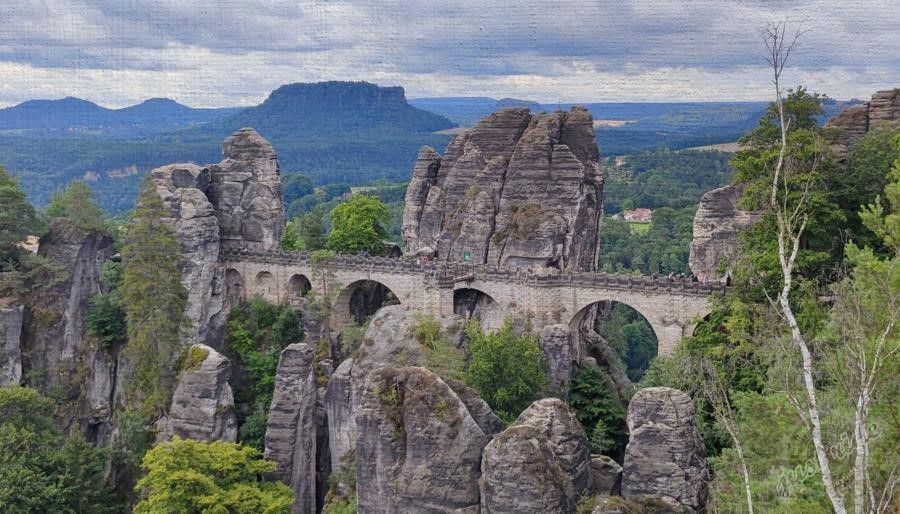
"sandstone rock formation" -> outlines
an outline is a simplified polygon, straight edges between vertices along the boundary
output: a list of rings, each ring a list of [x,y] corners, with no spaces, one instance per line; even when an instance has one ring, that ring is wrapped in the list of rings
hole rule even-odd
[[[426,365],[426,355],[424,347],[413,337],[413,327],[422,320],[417,312],[404,305],[392,305],[381,308],[372,318],[356,357],[340,364],[329,380],[325,394],[325,409],[328,416],[329,436],[332,462],[335,467],[351,461],[357,435],[354,414],[359,408],[366,376],[374,369],[388,364],[419,366]],[[464,334],[462,317],[437,318],[441,335],[452,344],[460,345]]]
[[[621,483],[623,468],[610,457],[599,455],[591,457],[590,465],[593,482],[594,490],[597,494],[604,495],[619,495],[621,490]]]
[[[172,399],[171,407],[159,434],[160,440],[167,440],[174,436],[203,441],[220,441],[235,442],[237,434],[237,426],[234,409],[234,399],[232,389],[228,383],[231,373],[231,365],[228,359],[213,349],[205,345],[198,344],[192,346],[186,353],[186,367],[180,374]]]
[[[547,359],[550,390],[559,392],[567,389],[575,367],[579,360],[579,350],[575,345],[568,325],[559,324],[545,326],[541,331],[539,344]]]
[[[440,377],[422,367],[383,367],[372,372],[367,379],[357,419],[359,430],[357,442],[357,491],[360,513],[437,513],[455,512],[476,514],[479,509],[479,486],[481,452],[489,440],[456,394]]]
[[[827,121],[824,127],[828,129],[833,129],[836,133],[832,148],[839,160],[844,159],[851,145],[871,129],[879,124],[900,122],[900,89],[877,91],[867,103],[850,107],[844,110],[836,116]]]
[[[409,253],[434,255],[443,261],[462,261],[467,253],[472,263],[487,263],[512,266],[550,266],[565,269],[593,270],[595,264],[602,195],[602,179],[590,113],[582,107],[574,107],[569,111],[550,114],[533,114],[522,108],[505,109],[483,119],[472,129],[453,138],[442,157],[426,146],[420,152],[407,193],[402,233]]]
[[[513,425],[494,438],[485,448],[482,456],[480,485],[481,497],[481,513],[486,514],[514,514],[573,513],[575,508],[575,493],[568,475],[555,455],[550,441],[541,430],[531,425]]]
[[[306,343],[290,344],[282,351],[277,368],[273,399],[269,412],[265,439],[266,443],[265,457],[277,463],[276,473],[281,480],[290,485],[295,495],[295,502],[292,511],[296,514],[316,514],[317,508],[316,460],[317,456],[317,383],[314,365],[314,350]]]
[[[692,514],[694,510],[684,506],[667,497],[655,496],[637,496],[626,499],[618,496],[603,496],[598,498],[598,502],[590,514]]]
[[[20,347],[24,308],[21,304],[0,308],[0,387],[3,387],[20,384],[22,376],[21,349]]]
[[[587,437],[571,408],[560,399],[546,398],[532,403],[517,419],[514,424],[495,437],[485,449],[482,460],[482,477],[480,483],[483,513],[536,513],[550,512],[569,513],[574,511],[578,495],[595,491]]]
[[[278,247],[283,230],[285,218],[282,201],[280,172],[277,157],[271,144],[250,128],[241,128],[223,142],[224,161],[209,167],[211,181],[208,195],[216,210],[222,242],[226,244],[235,243],[244,248],[269,249]]]
[[[683,505],[696,510],[702,508],[706,503],[709,472],[704,444],[694,423],[694,410],[689,396],[685,392],[663,387],[644,388],[637,392],[629,405],[627,420],[630,436],[625,455],[622,483],[622,496],[627,497],[646,495],[667,497]]]
[[[715,280],[728,275],[728,270],[724,275],[716,270],[721,262],[733,256],[739,243],[738,234],[750,228],[761,217],[759,213],[739,209],[737,204],[742,195],[742,189],[730,185],[712,190],[702,196],[693,224],[693,239],[690,250],[689,265],[693,273],[702,280]]]

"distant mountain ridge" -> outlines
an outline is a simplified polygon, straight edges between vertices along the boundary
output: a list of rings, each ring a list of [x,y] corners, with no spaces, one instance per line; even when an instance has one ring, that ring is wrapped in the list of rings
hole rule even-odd
[[[189,107],[167,98],[152,98],[135,105],[118,109],[107,108],[86,100],[72,97],[56,100],[30,100],[11,107],[0,109],[0,130],[37,131],[73,131],[84,130],[105,132],[128,136],[139,136],[151,133],[160,133],[210,122],[237,113],[241,108],[223,108],[213,109]],[[33,134],[37,136],[46,134]]]

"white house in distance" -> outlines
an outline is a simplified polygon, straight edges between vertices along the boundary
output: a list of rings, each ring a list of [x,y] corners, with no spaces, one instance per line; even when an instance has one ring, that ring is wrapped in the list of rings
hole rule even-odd
[[[652,211],[648,208],[639,208],[631,210],[626,210],[621,213],[623,218],[626,222],[641,223],[647,223],[651,222]]]

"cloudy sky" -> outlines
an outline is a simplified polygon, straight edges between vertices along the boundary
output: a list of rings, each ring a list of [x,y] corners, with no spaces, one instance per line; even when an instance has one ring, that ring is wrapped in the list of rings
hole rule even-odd
[[[836,98],[868,97],[874,90],[900,86],[900,0],[428,0],[0,0],[0,106],[35,98],[83,97],[110,107],[122,107],[149,97],[169,97],[193,106],[232,106],[256,104],[281,83],[329,80],[361,80],[405,87],[409,97],[444,96],[520,97],[544,102],[617,101],[754,100],[770,97],[759,29],[768,21],[803,22],[807,30],[786,79]]]

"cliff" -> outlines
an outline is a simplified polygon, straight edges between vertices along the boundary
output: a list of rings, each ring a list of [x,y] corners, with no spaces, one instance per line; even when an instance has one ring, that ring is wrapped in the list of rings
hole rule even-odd
[[[442,261],[464,261],[510,266],[553,267],[564,269],[591,270],[595,265],[602,197],[602,174],[598,163],[599,153],[593,134],[593,120],[586,108],[574,107],[569,111],[550,114],[532,114],[528,109],[516,108],[502,110],[484,118],[472,129],[454,137],[442,157],[429,147],[421,148],[407,192],[402,231],[408,253],[433,256]]]
[[[847,108],[826,122],[824,128],[831,129],[835,132],[832,149],[839,160],[843,160],[853,142],[865,135],[871,128],[879,124],[900,122],[900,89],[877,91],[869,102]]]

